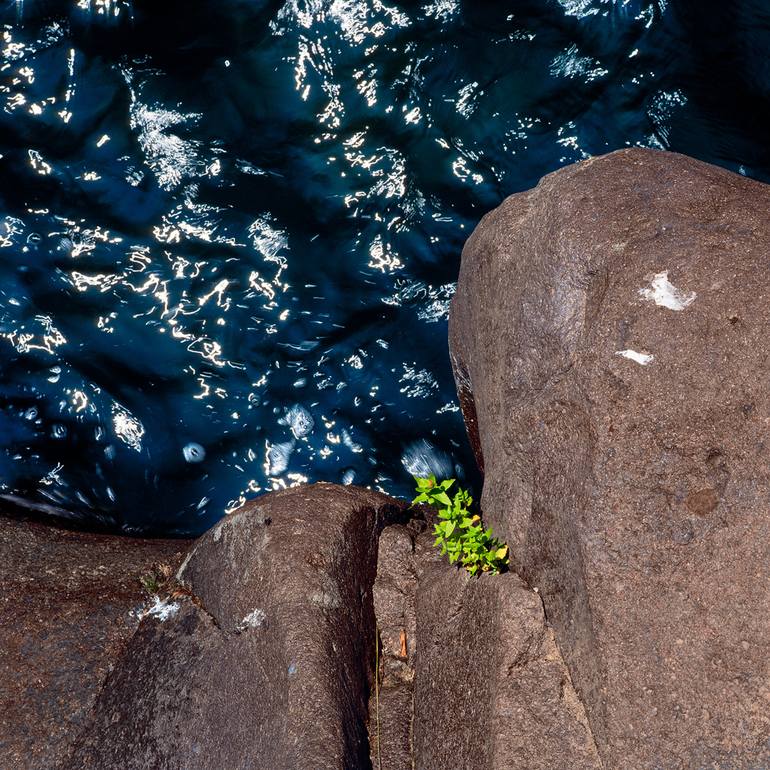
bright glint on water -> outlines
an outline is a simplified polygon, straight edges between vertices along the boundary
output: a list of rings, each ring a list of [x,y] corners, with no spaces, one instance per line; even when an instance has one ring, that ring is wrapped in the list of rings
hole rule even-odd
[[[766,65],[770,25],[768,4],[624,0],[527,0],[513,3],[442,0],[402,3],[373,0],[221,0],[210,2],[99,0],[5,0],[2,10],[0,81],[0,393],[1,491],[131,532],[198,533],[244,500],[273,489],[316,480],[361,484],[408,496],[412,472],[460,475],[477,484],[456,400],[446,344],[447,319],[463,242],[486,211],[560,166],[630,144],[678,150],[763,179],[770,168],[766,138],[770,74]]]

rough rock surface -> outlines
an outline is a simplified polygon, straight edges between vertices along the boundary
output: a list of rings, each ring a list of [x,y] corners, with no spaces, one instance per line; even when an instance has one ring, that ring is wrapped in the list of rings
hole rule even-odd
[[[373,589],[374,605],[380,647],[378,658],[379,691],[370,696],[370,748],[373,768],[385,770],[413,770],[413,733],[414,721],[413,698],[414,660],[416,649],[416,610],[415,606],[418,577],[418,565],[415,551],[414,530],[399,524],[384,528],[379,540],[377,573]]]
[[[597,770],[601,768],[587,721],[545,618],[540,598],[514,574],[470,578],[466,572],[440,564],[426,571],[417,594],[418,642],[414,689],[415,731],[415,767],[419,770],[442,768],[505,770]]]
[[[511,544],[515,569],[540,592],[606,768],[770,768],[770,465],[768,460],[770,325],[770,187],[676,154],[632,149],[580,163],[544,178],[536,189],[513,196],[484,218],[464,248],[459,284],[450,314],[450,346],[467,427],[486,477],[482,501],[486,521]]]
[[[539,597],[512,574],[474,579],[440,557],[425,523],[412,521],[408,527],[399,525],[386,528],[380,538],[377,576],[374,585],[374,603],[381,643],[379,709],[372,697],[370,724],[372,766],[378,770],[432,770],[445,767],[499,770],[598,770],[600,765],[587,721],[545,618]]]
[[[256,770],[333,769],[367,767],[369,756],[366,723],[375,629],[372,599],[378,536],[383,524],[400,516],[400,507],[390,498],[363,489],[316,484],[267,495],[233,513],[198,540],[178,572],[180,588],[167,599],[163,610],[146,617],[106,681],[80,741],[63,766],[64,770],[137,770],[156,767],[176,770]]]
[[[166,565],[169,570],[179,562],[187,541],[142,540],[81,533],[15,516],[0,515],[0,767],[4,770],[49,770],[82,728],[98,695],[100,685],[138,625],[146,595],[139,580]]]

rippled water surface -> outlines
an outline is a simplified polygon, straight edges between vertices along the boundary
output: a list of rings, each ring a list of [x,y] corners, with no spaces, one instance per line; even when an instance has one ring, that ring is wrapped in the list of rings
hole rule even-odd
[[[251,495],[311,480],[354,482],[408,495],[411,471],[474,477],[448,360],[445,328],[462,244],[483,213],[551,170],[594,154],[634,144],[675,149],[765,179],[770,169],[767,135],[770,91],[770,11],[766,2],[675,2],[671,0],[525,0],[513,2],[334,0],[185,0],[20,0],[1,3],[3,30],[0,88],[0,430],[2,490],[133,531],[198,532]]]

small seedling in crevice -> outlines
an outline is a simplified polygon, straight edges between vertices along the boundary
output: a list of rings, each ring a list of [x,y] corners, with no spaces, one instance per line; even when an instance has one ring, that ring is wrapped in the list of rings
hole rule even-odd
[[[163,586],[169,579],[171,575],[171,568],[165,564],[156,563],[152,567],[150,571],[140,576],[139,580],[145,592],[150,596],[157,594]]]
[[[448,479],[438,482],[433,474],[427,478],[415,477],[418,493],[412,504],[425,503],[438,509],[439,522],[434,526],[435,541],[434,545],[441,548],[441,555],[447,555],[451,564],[460,563],[472,576],[482,572],[497,574],[508,567],[508,546],[493,536],[492,530],[483,528],[480,516],[469,511],[473,501],[467,491],[459,487],[451,498],[447,492],[455,483],[455,479]]]
[[[147,594],[151,596],[158,593],[160,586],[160,582],[154,574],[145,574],[140,577],[140,583]]]

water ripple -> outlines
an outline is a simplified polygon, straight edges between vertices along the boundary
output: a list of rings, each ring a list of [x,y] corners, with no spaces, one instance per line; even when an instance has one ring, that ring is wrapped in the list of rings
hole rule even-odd
[[[2,494],[132,532],[197,532],[257,493],[319,479],[362,484],[409,495],[409,473],[473,474],[446,352],[446,324],[463,241],[485,211],[560,165],[620,146],[639,144],[683,149],[760,176],[769,164],[738,110],[713,119],[715,78],[683,21],[691,16],[661,0],[568,0],[517,4],[513,12],[497,3],[296,0],[278,3],[231,1],[199,5],[118,0],[29,0],[0,4],[3,58],[0,67],[0,399]],[[738,30],[764,28],[748,5]]]

